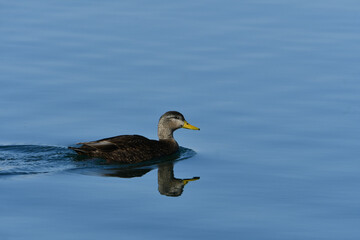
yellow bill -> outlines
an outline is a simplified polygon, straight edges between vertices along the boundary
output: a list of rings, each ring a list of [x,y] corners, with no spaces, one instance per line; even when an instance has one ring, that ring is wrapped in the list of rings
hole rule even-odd
[[[200,130],[200,128],[198,128],[190,124],[186,121],[184,121],[183,129],[184,128],[194,130]]]

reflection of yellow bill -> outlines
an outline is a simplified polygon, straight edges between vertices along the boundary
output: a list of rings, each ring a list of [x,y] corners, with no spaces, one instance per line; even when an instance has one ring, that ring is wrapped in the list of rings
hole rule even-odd
[[[185,186],[188,182],[192,181],[195,181],[201,179],[199,177],[195,177],[191,179],[183,179],[183,183]]]
[[[200,130],[200,128],[198,128],[190,124],[186,121],[184,121],[183,129],[184,128],[194,130]]]

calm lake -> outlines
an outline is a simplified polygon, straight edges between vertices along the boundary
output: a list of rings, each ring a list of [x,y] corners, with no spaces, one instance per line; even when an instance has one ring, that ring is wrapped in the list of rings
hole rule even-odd
[[[360,239],[360,127],[360,37],[359,22],[360,2],[353,0],[285,1],[281,0],[207,1],[102,1],[19,0],[0,2],[0,240],[45,239],[63,240],[128,239],[181,239],[332,240]],[[168,158],[137,165],[108,165],[100,159],[83,160],[66,147],[75,143],[125,134],[138,134],[157,140],[157,124],[161,115],[170,109],[183,113],[188,122],[198,127],[202,131],[178,130],[174,135],[181,147],[180,152]],[[181,186],[182,179],[196,180]]]

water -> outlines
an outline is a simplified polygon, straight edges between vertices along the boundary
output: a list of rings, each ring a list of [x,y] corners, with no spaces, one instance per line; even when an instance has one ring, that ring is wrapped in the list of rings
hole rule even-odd
[[[230,1],[184,1],[180,2],[146,1],[20,1],[0,3],[0,134],[0,233],[1,239],[149,239],[216,239],[223,238],[272,239],[358,239],[360,235],[359,180],[359,89],[359,17],[360,4],[356,1]],[[159,116],[169,110],[180,110],[191,124],[200,127],[201,131],[178,130],[174,136],[183,148],[178,156],[137,166],[110,166],[97,159],[80,159],[65,147],[75,143],[122,134],[140,134],[156,140],[156,127]],[[183,187],[175,182],[200,176]],[[164,178],[174,180],[173,186],[166,186]]]

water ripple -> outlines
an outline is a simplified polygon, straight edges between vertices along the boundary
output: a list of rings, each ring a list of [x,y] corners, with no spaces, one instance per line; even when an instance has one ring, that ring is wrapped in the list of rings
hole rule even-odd
[[[67,149],[63,147],[49,146],[27,145],[12,145],[8,146],[0,146],[0,175],[17,175],[30,174],[47,173],[52,172],[61,171],[73,168],[75,166],[72,160],[71,152]]]

